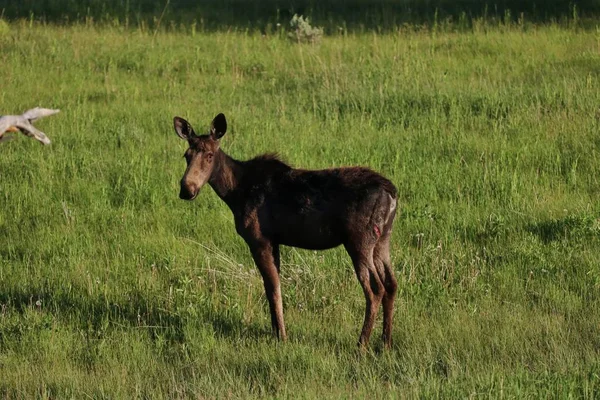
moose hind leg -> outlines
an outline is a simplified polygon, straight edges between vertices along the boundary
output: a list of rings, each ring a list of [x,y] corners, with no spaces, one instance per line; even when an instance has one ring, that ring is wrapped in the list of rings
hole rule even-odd
[[[383,238],[375,246],[373,257],[377,272],[384,288],[384,292],[382,301],[383,305],[383,343],[386,348],[390,348],[392,343],[392,337],[393,315],[394,303],[397,291],[397,281],[391,264],[389,250],[389,236]]]
[[[372,250],[366,251],[357,251],[349,246],[345,246],[352,259],[357,277],[362,287],[365,296],[366,304],[364,321],[359,341],[359,346],[364,349],[368,344],[369,340],[374,324],[376,316],[384,294],[384,287],[381,281],[373,263]]]

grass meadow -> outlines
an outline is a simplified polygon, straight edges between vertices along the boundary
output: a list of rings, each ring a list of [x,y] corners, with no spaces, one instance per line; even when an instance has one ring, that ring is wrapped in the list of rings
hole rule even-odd
[[[600,181],[600,29],[565,23],[475,23],[463,31],[437,25],[424,29],[406,27],[385,33],[339,31],[314,45],[293,43],[280,30],[264,34],[246,30],[197,31],[193,25],[155,29],[93,22],[57,25],[25,20],[0,20],[0,111],[15,114],[37,105],[63,110],[37,124],[53,141],[48,148],[22,136],[0,145],[0,396],[4,398],[452,398],[592,398],[600,396]],[[374,331],[369,352],[361,354],[356,346],[364,312],[364,297],[344,249],[319,252],[282,248],[282,286],[289,343],[278,343],[270,334],[270,321],[262,282],[243,240],[237,236],[230,211],[207,185],[193,203],[177,199],[186,145],[173,132],[172,117],[183,116],[202,132],[218,112],[226,113],[230,125],[221,147],[238,160],[274,150],[293,166],[311,168],[365,164],[389,177],[399,189],[400,205],[393,236],[392,257],[399,283],[392,351],[382,351],[380,318]]]

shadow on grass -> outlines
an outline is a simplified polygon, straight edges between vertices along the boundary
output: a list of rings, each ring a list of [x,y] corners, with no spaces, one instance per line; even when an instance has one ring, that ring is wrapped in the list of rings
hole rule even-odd
[[[211,306],[202,307],[201,303],[193,313],[182,307],[171,306],[149,294],[134,290],[129,292],[121,299],[111,299],[101,295],[89,295],[85,290],[73,288],[66,290],[61,288],[47,289],[9,288],[0,292],[0,303],[3,311],[8,310],[22,314],[38,311],[49,318],[33,322],[34,326],[51,328],[54,317],[62,320],[67,325],[83,331],[89,336],[100,337],[115,327],[144,330],[153,341],[160,340],[172,343],[182,343],[186,341],[185,333],[188,326],[197,327],[208,324],[216,336],[224,338],[248,338],[254,341],[270,335],[270,331],[253,324],[245,325],[241,315],[214,310]],[[20,321],[17,325],[0,333],[0,345],[4,336],[20,336],[25,330],[32,329]]]
[[[509,233],[509,225],[503,216],[498,214],[490,214],[488,217],[483,219],[477,223],[463,226],[459,226],[455,229],[460,232],[463,239],[482,246],[494,241],[504,238]]]
[[[0,292],[0,307],[2,312],[18,313],[22,316],[0,326],[0,348],[5,344],[17,341],[33,331],[50,331],[56,329],[58,320],[60,326],[79,331],[91,345],[81,351],[82,364],[92,368],[96,356],[87,353],[95,351],[96,345],[91,342],[103,339],[114,330],[141,331],[152,341],[158,345],[185,344],[191,339],[185,333],[206,331],[207,326],[210,335],[227,342],[267,343],[275,345],[280,342],[273,336],[269,323],[264,323],[265,318],[256,317],[254,321],[246,322],[241,314],[215,309],[209,305],[192,314],[185,310],[171,311],[161,302],[144,293],[133,291],[123,300],[112,300],[102,296],[91,296],[83,289],[73,289],[66,291],[61,288],[38,290],[34,288],[9,288]],[[379,357],[391,352],[398,353],[403,348],[402,327],[398,325],[396,335],[398,340],[390,350],[385,350],[381,336],[382,323],[379,319],[372,333],[370,343],[366,351],[357,345],[362,323],[362,311],[350,335],[333,329],[316,330],[302,326],[298,320],[288,326],[290,342],[313,348],[318,348],[337,354],[355,354],[359,359],[368,355]],[[312,318],[317,316],[308,315],[304,318]]]
[[[600,236],[600,220],[590,216],[568,216],[561,219],[552,219],[538,222],[527,225],[526,230],[530,233],[539,237],[541,241],[547,244],[560,240],[575,240],[588,239]]]

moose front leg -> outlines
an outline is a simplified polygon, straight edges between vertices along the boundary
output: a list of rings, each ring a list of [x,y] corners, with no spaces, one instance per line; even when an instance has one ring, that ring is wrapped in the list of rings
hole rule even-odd
[[[283,309],[279,273],[279,247],[267,241],[259,241],[261,242],[249,244],[254,260],[260,272],[263,279],[266,294],[269,304],[272,327],[274,333],[280,340],[284,341],[287,339],[283,316]]]

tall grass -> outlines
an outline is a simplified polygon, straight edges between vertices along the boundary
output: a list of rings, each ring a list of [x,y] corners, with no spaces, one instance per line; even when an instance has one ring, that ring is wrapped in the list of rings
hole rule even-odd
[[[0,109],[7,114],[37,105],[61,108],[63,113],[39,122],[54,142],[45,148],[22,136],[0,146],[0,393],[6,397],[76,398],[277,397],[597,397],[599,388],[599,217],[597,172],[600,168],[598,129],[600,37],[596,31],[532,25],[476,26],[467,33],[405,30],[392,34],[349,34],[326,37],[316,46],[295,44],[277,34],[166,32],[111,26],[48,26],[21,21],[0,28]],[[231,214],[209,187],[191,204],[177,199],[185,146],[172,132],[172,116],[181,114],[202,130],[219,111],[229,116],[230,132],[221,140],[223,149],[240,160],[274,150],[294,166],[314,168],[362,164],[383,172],[399,187],[401,204],[392,243],[393,262],[400,282],[392,350],[381,353],[381,341],[375,338],[371,353],[361,354],[355,348],[365,301],[343,249],[319,253],[287,248],[282,253],[284,306],[290,341],[284,345],[270,338],[268,312],[261,281],[243,241],[236,235]]]

